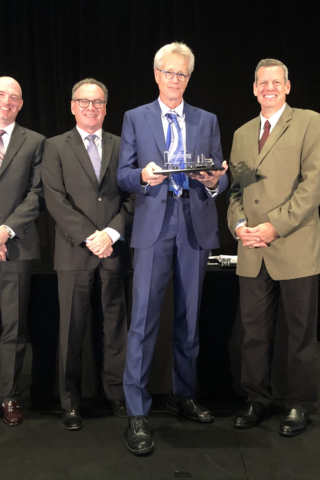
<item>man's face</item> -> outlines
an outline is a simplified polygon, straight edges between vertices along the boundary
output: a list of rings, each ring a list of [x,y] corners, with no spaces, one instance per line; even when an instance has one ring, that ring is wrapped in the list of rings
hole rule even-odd
[[[291,86],[288,80],[285,84],[283,68],[280,66],[273,66],[269,67],[260,67],[257,73],[257,82],[255,82],[253,88],[254,94],[261,105],[262,113],[268,114],[270,116],[282,108],[286,100],[286,95],[289,94]]]
[[[183,94],[187,86],[190,77],[183,82],[179,81],[176,75],[170,80],[166,79],[164,74],[155,68],[155,79],[159,87],[160,94],[160,98],[163,103],[171,107],[173,103],[176,107],[182,102]],[[161,68],[163,70],[178,73],[183,73],[188,75],[188,61],[185,57],[175,54],[171,54],[164,57],[162,61]]]
[[[71,101],[71,110],[76,120],[77,125],[83,130],[89,133],[93,133],[101,128],[106,114],[106,104],[103,104],[102,108],[95,108],[91,102],[88,107],[80,107],[79,102],[75,101]],[[98,85],[90,84],[83,84],[75,93],[75,99],[84,99],[92,101],[95,100],[100,100],[104,101],[104,94],[102,90]]]
[[[0,126],[5,127],[13,123],[17,116],[23,105],[22,94],[21,89],[18,83],[14,79],[7,77],[0,77]]]

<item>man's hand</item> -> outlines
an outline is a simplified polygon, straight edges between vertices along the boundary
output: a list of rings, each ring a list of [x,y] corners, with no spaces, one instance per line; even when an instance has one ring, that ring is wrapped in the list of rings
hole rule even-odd
[[[5,227],[1,226],[0,227],[0,245],[2,245],[6,243],[9,238],[9,236],[7,231]]]
[[[0,261],[6,261],[6,256],[7,248],[5,244],[4,244],[0,246]]]
[[[103,252],[97,256],[100,258],[105,258],[109,257],[112,253],[113,252],[113,248],[112,247],[108,247],[108,248],[103,251],[105,252]]]
[[[250,248],[263,248],[268,247],[271,242],[278,238],[278,235],[271,223],[267,222],[268,223],[261,224],[256,227],[251,228],[244,226],[238,227],[235,232],[243,244],[244,246],[248,246]]]
[[[154,186],[159,184],[163,182],[166,177],[163,175],[157,175],[153,174],[154,171],[158,171],[163,169],[162,168],[158,166],[153,162],[150,162],[141,172],[141,177],[142,183],[147,184],[151,185],[149,186]]]
[[[99,256],[106,252],[111,247],[111,254],[113,250],[112,247],[112,240],[108,234],[106,232],[102,231],[95,231],[92,235],[87,238],[87,246],[95,255]]]
[[[204,184],[207,188],[214,190],[218,187],[218,182],[220,177],[225,174],[228,169],[228,166],[226,161],[222,162],[222,167],[226,170],[222,171],[203,172],[195,173],[191,173],[187,174],[191,178],[199,181]]]

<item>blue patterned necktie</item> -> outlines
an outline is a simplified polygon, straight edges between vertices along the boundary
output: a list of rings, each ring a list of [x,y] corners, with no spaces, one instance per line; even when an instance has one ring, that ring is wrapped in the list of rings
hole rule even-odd
[[[167,150],[169,153],[169,162],[174,166],[180,168],[184,168],[184,149],[182,132],[177,120],[177,116],[175,112],[165,114],[169,123],[167,132],[166,145]],[[178,173],[174,174],[171,174],[170,179],[176,196],[181,196],[183,188],[183,184],[186,179],[186,175],[183,173]]]
[[[93,168],[98,181],[99,183],[100,179],[101,165],[101,161],[98,150],[94,140],[98,137],[95,135],[89,135],[85,138],[89,141],[89,144],[87,150],[89,157],[90,157]]]

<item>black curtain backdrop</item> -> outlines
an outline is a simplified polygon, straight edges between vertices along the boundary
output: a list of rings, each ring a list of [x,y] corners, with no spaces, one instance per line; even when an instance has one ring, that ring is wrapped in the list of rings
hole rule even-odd
[[[64,132],[74,127],[74,119],[70,112],[71,89],[76,82],[86,77],[93,77],[107,84],[110,93],[104,129],[120,136],[124,111],[154,100],[159,94],[153,76],[153,57],[160,47],[175,40],[187,42],[196,55],[195,69],[185,95],[186,102],[217,114],[220,125],[224,158],[229,159],[233,132],[243,124],[259,114],[259,106],[252,92],[253,75],[256,64],[263,58],[270,57],[280,59],[288,66],[292,89],[287,102],[292,106],[320,111],[319,79],[320,67],[319,2],[315,0],[264,2],[249,0],[237,1],[171,0],[0,0],[0,76],[11,76],[18,80],[23,90],[24,106],[17,119],[20,124],[50,137]],[[53,243],[53,228],[49,215],[42,215],[39,223],[43,247],[43,271],[50,268]],[[236,246],[226,227],[226,195],[222,195],[218,201],[222,247],[222,253],[235,253]]]

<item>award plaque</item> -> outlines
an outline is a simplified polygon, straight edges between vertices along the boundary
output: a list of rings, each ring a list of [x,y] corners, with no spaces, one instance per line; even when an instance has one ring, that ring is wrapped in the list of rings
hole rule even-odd
[[[168,176],[175,173],[185,173],[186,175],[189,173],[194,173],[207,172],[210,176],[210,172],[215,171],[222,171],[226,170],[222,167],[215,167],[214,163],[212,159],[206,159],[204,154],[198,155],[194,161],[192,158],[192,154],[183,154],[174,155],[169,159],[169,152],[165,151],[164,154],[164,164],[165,168],[163,170],[159,170],[152,172],[155,174]]]

